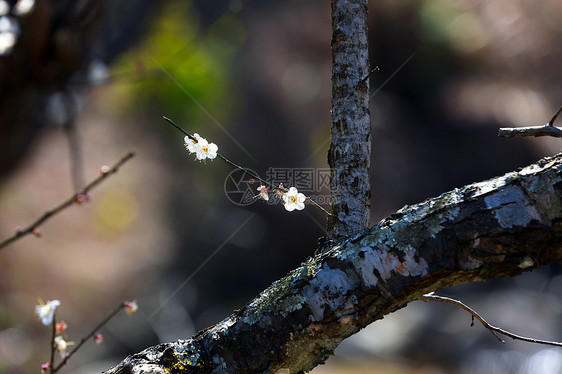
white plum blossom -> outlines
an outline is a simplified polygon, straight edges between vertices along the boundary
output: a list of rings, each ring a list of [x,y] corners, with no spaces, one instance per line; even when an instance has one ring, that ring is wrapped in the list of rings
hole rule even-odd
[[[59,353],[62,359],[63,358],[64,359],[67,355],[67,350],[69,345],[74,345],[74,342],[70,341],[65,341],[63,337],[59,335],[55,337],[54,341],[54,345],[56,349]]]
[[[290,187],[288,191],[282,195],[282,196],[284,202],[284,206],[287,211],[300,210],[304,209],[305,205],[306,196],[298,191],[295,187]]]
[[[201,138],[200,137],[199,134],[195,133],[194,132],[193,136],[196,140],[191,139],[189,136],[185,136],[184,140],[187,150],[191,153],[195,153],[196,151],[197,140]]]
[[[268,189],[266,186],[260,185],[257,189],[258,192],[259,190],[259,194],[258,197],[266,201],[270,200],[269,199]]]
[[[55,300],[49,301],[45,304],[42,300],[38,300],[40,304],[35,307],[35,311],[38,316],[41,320],[44,325],[51,325],[56,309],[60,304],[60,300]]]
[[[187,136],[184,139],[187,150],[191,153],[196,153],[196,159],[200,161],[207,159],[207,158],[212,159],[216,158],[218,149],[217,145],[213,143],[208,143],[207,139],[200,137],[196,132],[193,136],[197,141],[194,140]]]
[[[199,160],[203,160],[207,158],[212,159],[216,158],[218,149],[217,145],[213,143],[208,143],[206,139],[199,139],[198,144],[197,143],[198,147],[196,154],[197,159]]]

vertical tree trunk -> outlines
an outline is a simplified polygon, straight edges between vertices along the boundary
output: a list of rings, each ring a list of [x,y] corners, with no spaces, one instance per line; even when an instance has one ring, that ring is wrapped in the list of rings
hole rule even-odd
[[[332,202],[330,212],[335,216],[328,219],[328,237],[336,242],[360,232],[369,226],[370,210],[370,188],[369,177],[371,146],[369,99],[369,70],[367,24],[367,0],[332,0],[332,63],[331,144],[328,156],[328,161],[331,171]]]

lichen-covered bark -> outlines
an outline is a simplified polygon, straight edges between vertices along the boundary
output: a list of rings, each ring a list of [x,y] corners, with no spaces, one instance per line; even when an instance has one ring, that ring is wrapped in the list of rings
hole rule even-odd
[[[371,148],[371,136],[369,102],[369,67],[367,29],[367,0],[332,0],[332,93],[331,116],[331,145],[328,155],[328,162],[331,169],[331,180],[332,198],[330,210],[334,217],[328,219],[328,237],[334,241],[338,241],[356,234],[369,226],[370,208],[370,188],[369,175]]]
[[[128,358],[107,373],[298,373],[308,371],[326,360],[342,340],[374,321],[402,307],[426,293],[448,286],[517,274],[551,262],[562,262],[562,153],[516,172],[451,191],[413,206],[408,206],[345,242],[309,260],[264,291],[248,305],[221,322],[199,333],[191,339],[158,345]]]

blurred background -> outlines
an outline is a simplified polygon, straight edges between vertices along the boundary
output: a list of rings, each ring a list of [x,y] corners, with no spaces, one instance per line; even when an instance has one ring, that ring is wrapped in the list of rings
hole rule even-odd
[[[313,254],[318,238],[324,235],[325,218],[312,207],[291,214],[280,206],[242,197],[258,192],[221,160],[198,163],[186,152],[181,134],[161,120],[164,115],[219,145],[219,152],[265,177],[278,170],[325,170],[329,136],[330,84],[330,7],[327,1],[194,0],[190,1],[106,0],[0,1],[0,239],[10,236],[18,225],[24,227],[99,175],[100,166],[111,165],[132,149],[138,155],[91,193],[91,201],[71,207],[41,226],[42,238],[26,237],[0,251],[0,373],[36,373],[49,356],[49,330],[33,315],[37,299],[62,301],[56,316],[69,324],[68,336],[76,342],[123,299],[137,299],[141,308],[134,316],[119,315],[103,329],[104,344],[87,343],[63,371],[96,374],[118,363],[125,356],[155,344],[187,337],[221,320]],[[560,151],[560,139],[498,139],[497,128],[546,124],[562,102],[562,2],[555,0],[423,0],[413,1],[383,0],[370,2],[370,53],[372,66],[381,69],[371,77],[371,108],[373,128],[372,224],[401,207],[466,184],[502,174]],[[451,305],[415,302],[345,341],[326,365],[314,369],[312,373],[562,373],[562,350],[509,340],[503,345],[478,324],[470,328],[471,316]],[[491,323],[520,334],[550,340],[562,340],[562,266],[551,265],[513,279],[501,279],[442,290],[441,294],[459,298],[480,312]],[[311,191],[319,199],[330,194],[320,182]]]

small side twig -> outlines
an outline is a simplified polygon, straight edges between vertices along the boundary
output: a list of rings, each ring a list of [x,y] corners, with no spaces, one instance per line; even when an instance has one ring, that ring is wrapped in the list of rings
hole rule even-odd
[[[135,155],[135,152],[130,152],[123,157],[112,167],[101,172],[100,176],[88,184],[79,191],[75,193],[69,198],[54,208],[45,212],[42,216],[25,228],[17,230],[13,235],[0,242],[0,250],[15,241],[26,235],[37,232],[38,227],[50,218],[70,206],[78,202],[86,196],[90,190],[91,190],[109,176],[117,172],[121,166]]]
[[[367,75],[362,79],[361,80],[362,83],[366,82],[374,73],[379,72],[380,72],[380,70],[379,66],[375,66],[375,68],[371,69]]]
[[[554,126],[554,123],[562,111],[562,105],[557,111],[552,118],[547,124],[540,126],[521,127],[511,128],[500,128],[497,136],[504,137],[522,137],[535,136],[533,137],[548,136],[562,138],[562,128]]]
[[[451,303],[460,307],[472,315],[472,327],[475,318],[487,329],[501,342],[505,344],[505,342],[498,334],[510,337],[514,340],[519,340],[532,343],[562,347],[562,342],[549,341],[526,337],[518,335],[494,326],[490,324],[474,310],[465,304],[458,300],[443,296],[436,295],[431,293],[422,296],[419,300],[426,301],[433,300],[435,301]]]

